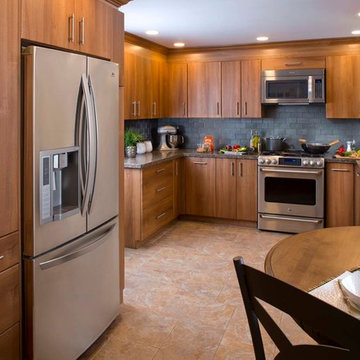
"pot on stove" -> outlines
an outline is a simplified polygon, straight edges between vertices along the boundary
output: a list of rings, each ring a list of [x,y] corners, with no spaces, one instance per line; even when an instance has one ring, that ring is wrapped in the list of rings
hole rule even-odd
[[[286,139],[287,138],[277,137],[268,137],[264,139],[265,144],[265,148],[266,150],[271,152],[276,151],[280,151],[283,149]]]

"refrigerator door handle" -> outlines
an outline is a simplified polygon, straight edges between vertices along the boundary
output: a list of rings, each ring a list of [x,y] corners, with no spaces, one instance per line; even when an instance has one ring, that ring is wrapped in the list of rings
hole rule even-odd
[[[91,119],[93,123],[91,125],[93,126],[94,140],[93,145],[94,143],[94,154],[93,163],[92,165],[94,169],[93,177],[91,180],[91,185],[89,199],[88,209],[88,213],[91,213],[92,202],[95,189],[96,177],[97,173],[98,157],[98,140],[99,142],[98,135],[99,134],[98,129],[97,113],[96,104],[96,99],[94,91],[94,88],[92,87],[90,74],[88,78],[90,93],[92,100],[93,116]]]
[[[92,241],[76,250],[63,255],[40,263],[39,265],[42,270],[45,270],[56,266],[72,260],[81,256],[93,250],[99,246],[106,241],[106,236],[116,227],[116,222],[112,222],[100,230],[99,230],[89,234],[82,239]]]

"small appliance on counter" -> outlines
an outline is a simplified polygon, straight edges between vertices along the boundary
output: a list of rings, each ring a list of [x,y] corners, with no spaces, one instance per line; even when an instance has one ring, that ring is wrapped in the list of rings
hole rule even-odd
[[[177,134],[178,128],[174,126],[170,125],[166,125],[159,127],[157,131],[161,136],[160,141],[159,150],[163,151],[163,150],[167,151],[168,150],[176,150],[180,147],[178,146],[184,143],[184,137],[181,135]]]

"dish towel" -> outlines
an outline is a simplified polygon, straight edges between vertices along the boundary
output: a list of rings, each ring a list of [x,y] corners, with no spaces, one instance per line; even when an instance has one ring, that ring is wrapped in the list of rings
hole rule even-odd
[[[316,288],[309,292],[312,295],[322,300],[359,319],[360,319],[360,311],[351,306],[346,299],[342,291],[340,286],[339,281],[344,278],[351,274],[351,272],[347,271],[335,278]]]

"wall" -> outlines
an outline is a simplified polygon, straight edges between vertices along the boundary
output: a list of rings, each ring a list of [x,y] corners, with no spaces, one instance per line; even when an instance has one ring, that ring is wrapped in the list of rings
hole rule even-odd
[[[170,119],[148,120],[126,121],[126,127],[135,128],[148,137],[152,136],[152,140],[157,144],[158,143],[156,130],[157,126],[169,124],[179,126],[180,131],[185,137],[185,148],[195,148],[197,143],[201,142],[204,135],[214,135],[216,149],[226,144],[234,144],[236,143],[248,145],[249,143],[251,129],[257,129],[260,133],[262,137],[273,136],[279,136],[287,138],[287,144],[291,147],[300,148],[297,138],[304,138],[310,141],[322,142],[326,143],[338,138],[343,144],[348,140],[356,139],[357,148],[360,148],[360,119],[326,119],[325,112],[325,105],[321,104],[313,104],[308,106],[268,106],[264,107],[264,117],[261,119],[228,119],[208,118],[200,119],[196,118],[182,119]],[[334,152],[337,146],[333,147]]]

